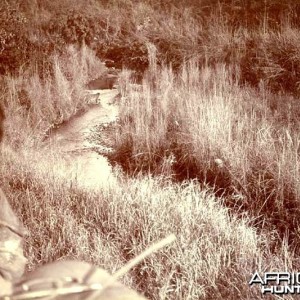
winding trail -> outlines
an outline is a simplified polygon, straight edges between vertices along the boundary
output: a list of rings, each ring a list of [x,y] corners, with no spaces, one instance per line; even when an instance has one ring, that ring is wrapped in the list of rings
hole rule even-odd
[[[46,142],[48,148],[59,155],[65,163],[61,165],[60,172],[61,176],[76,181],[77,185],[87,188],[93,188],[109,186],[116,184],[116,178],[112,171],[112,167],[105,156],[98,154],[99,153],[112,150],[102,145],[96,144],[92,142],[90,137],[96,126],[103,125],[116,121],[118,116],[118,106],[113,103],[118,94],[118,90],[114,89],[112,90],[92,90],[88,91],[96,100],[97,104],[91,104],[87,111],[77,113],[69,120],[52,130]]]

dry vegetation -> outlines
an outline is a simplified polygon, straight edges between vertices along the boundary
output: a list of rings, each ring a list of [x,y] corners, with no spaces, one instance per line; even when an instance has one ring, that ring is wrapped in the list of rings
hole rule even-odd
[[[2,147],[0,183],[17,212],[31,233],[26,242],[29,270],[47,262],[70,257],[90,261],[113,272],[156,240],[172,232],[178,237],[177,242],[147,259],[126,275],[124,282],[142,292],[150,299],[261,299],[261,292],[247,285],[253,271],[299,271],[299,184],[299,98],[300,58],[299,6],[296,2],[262,1],[202,1],[153,1],[75,1],[36,1],[31,5],[15,0],[12,6],[5,2],[0,5],[0,12],[3,25],[0,31],[1,99],[7,114],[5,143]],[[42,140],[48,128],[64,121],[87,104],[83,91],[86,82],[104,71],[100,59],[114,59],[117,67],[127,67],[136,71],[131,77],[124,70],[120,83],[120,123],[114,138],[116,152],[110,157],[112,163],[123,168],[119,175],[120,185],[97,191],[83,190],[75,182],[56,176],[61,163],[55,154],[41,149]],[[143,84],[138,94],[129,83],[137,79]]]
[[[113,158],[132,174],[138,170],[168,175],[175,180],[182,180],[188,178],[195,178],[214,187],[216,194],[225,196],[226,204],[239,211],[247,213],[255,217],[255,225],[277,231],[280,237],[289,239],[298,251],[297,233],[298,227],[297,215],[299,211],[299,184],[298,180],[299,164],[298,160],[299,132],[290,120],[299,117],[294,115],[295,111],[290,111],[287,119],[278,126],[278,118],[283,117],[279,111],[275,113],[268,107],[270,95],[264,90],[259,94],[251,88],[240,88],[237,82],[231,80],[232,72],[238,72],[222,66],[214,68],[201,68],[190,62],[176,77],[171,70],[165,68],[155,73],[155,88],[146,79],[143,83],[142,93],[137,93],[125,87],[128,93],[121,103],[121,125],[116,140],[118,150]]]
[[[7,134],[10,144],[17,146],[25,142],[34,143],[40,142],[45,136],[45,134],[50,128],[67,120],[78,111],[86,108],[87,104],[87,100],[85,92],[85,86],[91,78],[95,78],[103,73],[105,69],[104,64],[95,56],[94,52],[84,45],[79,49],[72,45],[65,48],[64,54],[51,56],[52,74],[44,74],[42,79],[35,68],[24,71],[22,68],[16,76],[2,76],[2,96],[3,102],[6,108],[6,114],[8,122],[6,129]]]

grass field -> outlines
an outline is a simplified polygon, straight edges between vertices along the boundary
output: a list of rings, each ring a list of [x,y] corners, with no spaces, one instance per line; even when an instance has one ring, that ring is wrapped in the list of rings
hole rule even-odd
[[[1,91],[0,101],[6,109],[5,137],[1,153],[0,184],[30,233],[25,246],[30,271],[42,264],[67,257],[86,260],[114,272],[154,242],[173,232],[177,237],[177,242],[147,258],[124,277],[123,281],[151,299],[261,299],[262,295],[256,287],[249,287],[248,282],[255,271],[297,271],[300,267],[298,257],[300,250],[298,215],[300,211],[299,192],[299,120],[300,36],[296,3],[271,1],[233,4],[225,0],[217,3],[170,1],[139,1],[136,6],[131,0],[75,2],[35,1],[30,10],[19,1],[14,1],[20,18],[7,18],[0,35],[6,46],[0,51]],[[117,170],[119,185],[96,191],[81,188],[76,182],[57,175],[62,162],[57,154],[42,149],[42,141],[48,129],[68,119],[76,112],[88,106],[83,92],[86,82],[105,71],[101,59],[114,59],[117,67],[125,67],[120,76],[120,120],[112,138],[115,152],[108,157]],[[11,16],[12,7],[1,4],[0,16]],[[27,23],[26,32],[22,35],[16,29]],[[140,93],[131,84],[138,80],[141,84]],[[26,44],[22,49],[14,46],[22,42]],[[265,299],[278,299],[271,295]],[[30,58],[29,51],[36,56]]]

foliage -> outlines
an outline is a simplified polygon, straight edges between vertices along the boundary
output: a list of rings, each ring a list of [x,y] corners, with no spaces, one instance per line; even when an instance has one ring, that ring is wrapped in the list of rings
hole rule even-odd
[[[26,28],[28,21],[24,15],[19,11],[17,7],[10,6],[7,2],[2,2],[0,5],[0,48],[0,74],[11,71],[15,71],[22,65],[27,62],[28,58],[28,52],[27,50],[29,46],[28,36],[28,32]]]
[[[42,263],[69,256],[90,261],[113,271],[159,237],[174,230],[179,238],[176,246],[136,267],[124,280],[153,299],[234,299],[261,299],[261,295],[246,284],[251,271],[299,270],[299,194],[299,148],[300,112],[299,97],[299,15],[296,1],[200,1],[174,1],[146,0],[142,1],[120,0],[109,1],[59,0],[32,1],[32,12],[27,5],[30,1],[1,2],[1,73],[1,99],[6,109],[6,134],[1,157],[0,181],[31,234],[26,245],[31,269]],[[141,86],[132,85],[124,74],[120,81],[120,120],[106,130],[118,131],[110,140],[115,150],[108,157],[126,172],[117,172],[119,185],[96,191],[81,190],[77,176],[64,177],[63,170],[70,163],[47,147],[41,147],[45,132],[56,123],[62,123],[89,104],[83,93],[87,80],[97,76],[103,65],[99,58],[114,59],[117,67],[127,67],[144,72]],[[43,12],[41,20],[30,18],[33,11]],[[11,76],[12,71],[19,71],[18,76]]]
[[[262,81],[274,92],[283,91],[298,94],[299,30],[299,3],[292,1],[279,1],[275,0],[257,1],[240,0],[206,1],[171,1],[147,0],[134,2],[130,0],[102,1],[91,0],[87,2],[79,1],[75,3],[71,0],[62,3],[54,1],[34,2],[29,6],[18,0],[2,3],[0,12],[2,24],[0,34],[1,42],[0,63],[0,73],[17,70],[20,66],[33,64],[37,66],[41,77],[45,71],[51,68],[50,56],[55,52],[62,53],[67,45],[72,44],[80,45],[85,44],[96,51],[99,58],[115,60],[115,66],[119,68],[124,67],[143,72],[147,69],[149,63],[146,43],[151,42],[157,47],[157,60],[159,64],[170,64],[178,71],[183,62],[197,58],[199,63],[214,66],[221,62],[232,66],[239,65],[241,69],[241,82],[257,86]],[[41,21],[35,16],[41,14]]]
[[[49,34],[49,39],[54,38],[53,43],[54,41],[59,49],[62,45],[79,43],[79,44],[83,43],[90,44],[92,40],[93,40],[97,33],[95,26],[95,21],[81,13],[74,10],[67,10],[69,11],[64,11],[55,16],[48,24],[44,26],[43,30]],[[99,22],[98,26],[101,26],[101,23]]]

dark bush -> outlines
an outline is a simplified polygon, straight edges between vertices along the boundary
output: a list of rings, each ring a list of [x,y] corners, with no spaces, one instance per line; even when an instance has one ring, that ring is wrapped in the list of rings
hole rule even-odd
[[[67,44],[80,44],[84,42],[88,45],[90,45],[96,36],[99,36],[101,29],[101,24],[100,20],[96,20],[92,17],[87,16],[79,12],[71,10],[61,12],[54,17],[49,23],[43,26],[43,30],[46,35],[51,42],[56,44],[57,51],[62,49]]]
[[[7,72],[13,72],[15,71],[28,60],[28,49],[30,45],[28,39],[28,33],[26,28],[28,21],[24,15],[16,8],[4,2],[0,4],[0,48],[0,74],[3,74]]]
[[[135,39],[136,40],[130,41],[127,37],[127,39],[125,38],[111,42],[104,41],[99,44],[97,48],[97,52],[98,56],[104,58],[114,60],[116,68],[120,68],[125,67],[137,71],[143,72],[148,66],[148,57],[146,45],[141,42]]]

